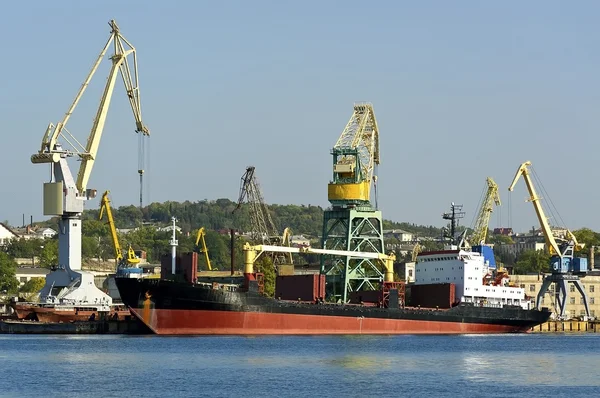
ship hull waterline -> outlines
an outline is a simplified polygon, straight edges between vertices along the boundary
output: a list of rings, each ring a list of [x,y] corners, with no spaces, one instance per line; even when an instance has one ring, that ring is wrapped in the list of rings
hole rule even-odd
[[[491,324],[411,320],[403,319],[389,319],[312,315],[284,314],[203,310],[139,309],[131,308],[132,313],[150,328],[155,334],[162,335],[351,335],[368,334],[379,335],[402,334],[479,334],[518,333],[529,332],[531,326],[522,326]]]

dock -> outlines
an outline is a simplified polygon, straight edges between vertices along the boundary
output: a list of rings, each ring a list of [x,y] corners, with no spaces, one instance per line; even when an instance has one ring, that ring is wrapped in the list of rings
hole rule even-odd
[[[151,333],[145,325],[136,319],[130,319],[128,320],[109,320],[87,321],[48,323],[44,322],[21,320],[0,320],[0,334],[149,334]]]
[[[549,321],[545,323],[539,325],[532,328],[532,333],[556,333],[577,332],[600,333],[600,322],[596,321],[588,321],[571,320],[567,321]]]

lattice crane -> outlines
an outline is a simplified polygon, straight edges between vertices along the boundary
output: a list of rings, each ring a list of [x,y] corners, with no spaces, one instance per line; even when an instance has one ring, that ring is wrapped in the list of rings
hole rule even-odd
[[[256,177],[254,166],[248,166],[241,179],[240,190],[237,206],[234,211],[240,208],[243,203],[248,203],[250,207],[251,229],[251,240],[264,244],[281,246],[282,245],[290,246],[290,230],[285,228],[283,235],[279,235],[278,230],[271,216],[268,208],[264,200],[258,180]],[[274,256],[273,261],[275,265],[284,264],[292,264],[292,256],[290,252],[283,255],[281,254]]]
[[[44,215],[61,215],[61,229],[66,233],[61,233],[59,239],[59,265],[67,265],[72,269],[81,269],[81,225],[80,216],[84,207],[84,201],[96,197],[96,191],[87,188],[97,154],[117,76],[120,71],[135,120],[137,133],[148,135],[149,131],[142,121],[136,57],[134,48],[121,34],[115,20],[110,20],[111,35],[101,52],[73,102],[62,120],[55,126],[51,123],[45,132],[39,152],[31,156],[32,163],[50,163],[54,181],[44,184]],[[68,122],[111,44],[114,44],[114,53],[111,57],[112,64],[102,97],[85,147],[65,128]],[[74,180],[66,159],[76,155],[81,161],[76,180]],[[133,73],[131,72],[128,56],[133,57]],[[63,143],[67,144],[70,148],[63,148]]]
[[[520,176],[522,176],[528,189],[530,196],[528,199],[533,205],[537,216],[549,251],[552,256],[550,261],[552,270],[551,274],[546,276],[537,297],[536,305],[539,309],[544,295],[553,282],[558,286],[555,290],[561,319],[565,317],[566,302],[568,297],[567,282],[573,283],[583,298],[587,316],[590,316],[587,297],[578,275],[584,275],[587,271],[587,259],[583,258],[574,257],[575,249],[581,249],[584,245],[578,243],[576,238],[572,232],[567,229],[566,237],[555,237],[544,211],[530,175],[529,168],[532,162],[528,161],[520,165],[510,186],[508,191],[512,191]]]
[[[379,131],[373,107],[370,103],[354,103],[353,113],[331,151],[333,158],[333,177],[328,186],[328,199],[333,208],[324,210],[323,229],[321,243],[323,249],[332,250],[384,253],[383,224],[381,211],[377,210],[376,173],[375,167],[380,163],[379,140]],[[320,257],[321,273],[326,274],[328,279],[328,294],[331,298],[345,302],[349,300],[349,294],[354,291],[377,289],[377,285],[384,279],[380,264],[369,258],[357,258],[328,254]],[[375,200],[372,204],[371,186],[373,186]]]
[[[333,156],[333,179],[328,187],[328,198],[333,206],[345,207],[362,206],[371,207],[370,194],[371,182],[376,183],[375,167],[380,163],[379,152],[379,132],[372,104],[367,103],[354,104],[354,112],[333,148],[331,152]]]
[[[477,218],[475,222],[474,230],[469,240],[471,244],[475,245],[484,244],[486,241],[489,228],[489,223],[491,215],[495,206],[500,206],[501,204],[498,190],[498,186],[491,177],[487,177],[486,181],[487,183],[487,190],[479,208]]]

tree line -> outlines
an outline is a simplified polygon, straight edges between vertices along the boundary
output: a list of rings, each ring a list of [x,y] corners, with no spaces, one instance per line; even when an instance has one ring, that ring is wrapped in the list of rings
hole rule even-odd
[[[249,205],[244,204],[237,210],[237,203],[227,199],[196,201],[153,203],[141,208],[131,205],[112,209],[117,228],[131,230],[126,233],[119,233],[119,242],[125,251],[130,244],[134,250],[145,250],[149,261],[155,263],[160,261],[161,256],[170,253],[171,232],[160,231],[155,227],[170,225],[171,218],[175,217],[180,228],[178,251],[186,252],[195,250],[196,231],[203,226],[206,230],[206,242],[213,268],[224,269],[229,267],[231,254],[228,230],[247,231],[251,229]],[[319,238],[322,232],[323,207],[310,205],[274,205],[267,206],[281,233],[286,226],[295,234],[301,234],[310,239],[314,245],[319,245]],[[87,209],[82,216],[82,255],[84,262],[90,259],[113,260],[115,255],[108,225],[105,220],[99,220],[99,209]],[[13,240],[3,248],[6,255],[3,261],[11,261],[15,258],[36,258],[35,266],[50,267],[58,263],[58,241],[54,239]],[[545,272],[549,264],[546,253],[522,252],[517,258],[507,259],[498,258],[498,261],[513,265],[515,273]],[[421,238],[440,238],[443,228],[383,220],[383,229],[402,229]],[[579,241],[587,246],[600,246],[600,234],[587,228],[574,231]],[[239,268],[241,268],[243,239],[235,239],[234,249]],[[488,242],[496,244],[513,243],[510,237],[490,234]],[[58,230],[58,218],[53,218],[35,225]],[[428,242],[425,249],[434,250],[441,246],[439,242]],[[200,269],[206,269],[204,257],[199,255]],[[316,255],[302,260],[310,263],[318,261]],[[410,260],[410,253],[402,257],[398,252],[398,259]]]

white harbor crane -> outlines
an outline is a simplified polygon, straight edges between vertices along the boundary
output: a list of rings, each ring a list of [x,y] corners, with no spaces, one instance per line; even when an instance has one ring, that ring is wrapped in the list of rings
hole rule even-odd
[[[110,36],[68,110],[61,121],[55,125],[51,123],[45,131],[39,152],[30,157],[33,164],[50,164],[51,180],[44,184],[44,215],[53,215],[60,216],[59,227],[59,252],[57,268],[46,279],[46,284],[40,293],[41,299],[50,299],[54,302],[60,301],[79,302],[111,302],[110,297],[94,287],[93,274],[81,271],[81,216],[85,201],[96,197],[96,190],[87,187],[96,158],[108,111],[117,77],[120,71],[135,119],[136,133],[146,136],[150,133],[142,121],[137,67],[136,50],[121,34],[115,21],[111,20],[109,24],[111,28]],[[67,130],[66,125],[112,43],[114,47],[114,53],[110,58],[112,64],[94,121],[85,146],[72,134]],[[68,157],[78,157],[81,163],[75,180],[67,162]]]

